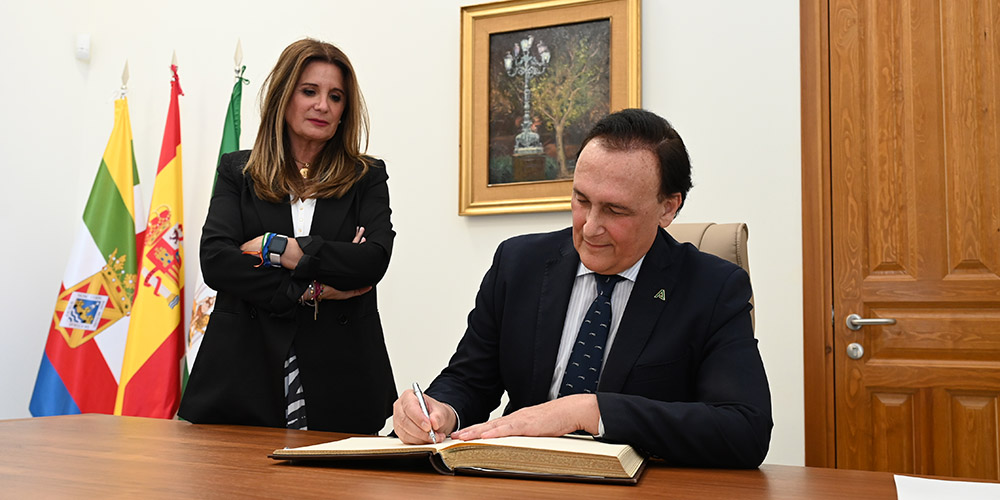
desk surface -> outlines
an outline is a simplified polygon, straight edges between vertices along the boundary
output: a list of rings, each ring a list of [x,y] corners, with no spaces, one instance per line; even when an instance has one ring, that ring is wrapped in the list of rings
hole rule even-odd
[[[291,465],[266,458],[275,448],[301,446],[334,440],[345,435],[333,433],[219,425],[193,425],[186,422],[102,415],[69,416],[0,421],[0,489],[7,498],[95,498],[118,497],[145,498],[163,497],[176,498],[303,498],[328,497],[373,498],[470,498],[485,497],[584,499],[688,498],[797,499],[896,499],[893,476],[888,473],[767,465],[758,470],[715,470],[674,468],[650,465],[637,486],[627,486],[438,475],[427,462],[358,462],[344,467]]]

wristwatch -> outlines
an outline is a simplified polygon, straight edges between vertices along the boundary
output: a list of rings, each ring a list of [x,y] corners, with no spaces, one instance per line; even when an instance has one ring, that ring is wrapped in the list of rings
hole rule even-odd
[[[280,235],[274,235],[272,238],[268,247],[268,257],[272,267],[281,267],[280,258],[287,246],[288,237]]]

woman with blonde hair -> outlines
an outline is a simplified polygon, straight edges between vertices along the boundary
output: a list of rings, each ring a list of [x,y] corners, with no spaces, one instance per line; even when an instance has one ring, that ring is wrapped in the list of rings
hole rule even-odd
[[[375,286],[387,270],[394,237],[384,163],[362,153],[367,146],[368,116],[354,70],[347,56],[334,45],[310,39],[295,41],[283,51],[262,89],[261,122],[253,149],[223,155],[201,242],[201,265],[206,283],[218,291],[217,301],[181,403],[179,415],[190,422],[253,425],[374,434],[382,428],[397,397],[378,312]]]

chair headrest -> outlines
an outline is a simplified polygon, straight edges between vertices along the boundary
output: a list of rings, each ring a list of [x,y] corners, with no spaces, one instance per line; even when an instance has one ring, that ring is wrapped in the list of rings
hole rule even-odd
[[[747,247],[748,235],[748,229],[746,223],[728,223],[724,224],[708,223],[675,223],[669,225],[666,229],[678,242],[690,242],[701,251],[715,255],[738,265],[750,273]],[[754,311],[751,309],[751,317],[754,322]],[[750,303],[755,302],[751,296]]]
[[[749,265],[747,248],[748,230],[746,223],[728,223],[724,224],[708,223],[675,223],[665,228],[678,242],[690,242],[701,251],[715,255],[741,266],[749,273]]]

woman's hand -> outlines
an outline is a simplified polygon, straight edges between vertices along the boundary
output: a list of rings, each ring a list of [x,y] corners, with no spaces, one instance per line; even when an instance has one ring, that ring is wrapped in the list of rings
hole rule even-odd
[[[321,293],[319,297],[320,300],[346,300],[366,293],[372,290],[372,286],[346,291],[341,291],[330,286],[321,284]],[[314,297],[314,292],[308,289],[303,294],[301,300],[304,301],[311,301]]]
[[[260,252],[263,239],[263,235],[261,235],[248,241],[244,243],[240,246],[240,250],[246,253],[256,254]]]
[[[293,237],[288,237],[288,239],[285,251],[281,254],[280,259],[281,266],[290,270],[294,270],[304,254],[296,239]]]
[[[323,292],[321,296],[321,300],[344,300],[359,296],[371,291],[373,287],[369,286],[357,289],[346,291],[341,291],[329,286],[323,285]]]
[[[322,292],[319,297],[320,300],[345,300],[362,295],[372,290],[372,286],[363,287],[358,289],[343,291],[334,288],[324,284],[320,287]],[[352,243],[361,244],[367,240],[363,237],[365,228],[360,226],[356,230],[355,236],[352,240]],[[307,290],[303,296],[303,300],[312,300],[311,293]]]

